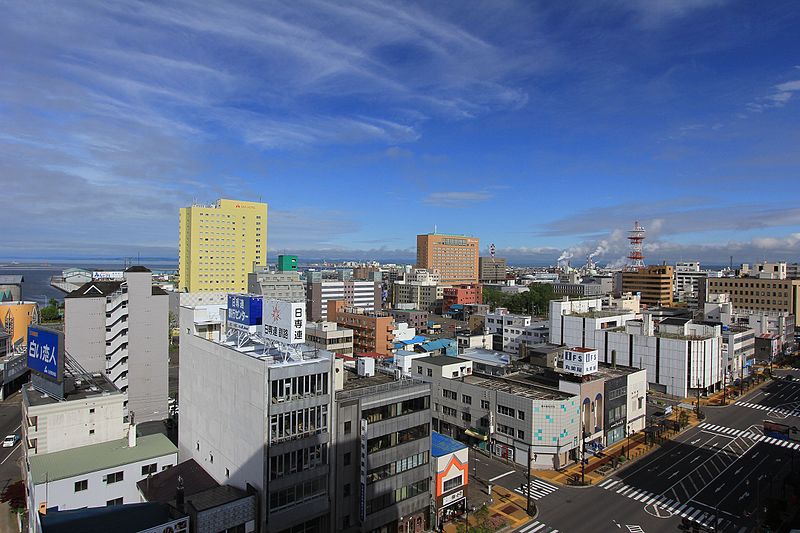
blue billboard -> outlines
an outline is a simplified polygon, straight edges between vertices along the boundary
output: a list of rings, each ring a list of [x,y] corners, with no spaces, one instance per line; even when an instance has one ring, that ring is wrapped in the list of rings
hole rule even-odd
[[[64,334],[60,332],[35,326],[28,326],[28,345],[27,364],[28,368],[42,376],[60,383],[63,379],[64,361]]]
[[[227,318],[228,322],[242,326],[247,327],[259,325],[262,323],[262,306],[263,300],[262,296],[258,296],[237,294],[228,294],[228,307]]]

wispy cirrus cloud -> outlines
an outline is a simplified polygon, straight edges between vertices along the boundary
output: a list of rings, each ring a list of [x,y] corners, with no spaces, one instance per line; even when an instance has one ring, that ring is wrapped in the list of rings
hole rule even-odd
[[[473,204],[490,200],[494,195],[488,192],[482,191],[448,191],[446,192],[434,192],[429,194],[423,199],[423,203],[431,206],[452,208],[465,207]]]

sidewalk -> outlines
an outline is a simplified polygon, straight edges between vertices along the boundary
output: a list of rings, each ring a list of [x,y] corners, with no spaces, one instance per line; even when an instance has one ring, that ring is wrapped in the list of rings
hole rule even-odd
[[[757,390],[765,384],[773,380],[765,376],[761,381],[749,386],[749,388],[740,389],[740,387],[729,385],[724,393],[721,391],[716,392],[706,397],[701,397],[700,401],[701,405],[712,406],[719,406],[728,405],[737,401],[742,397],[751,393]],[[688,403],[692,403],[696,402],[696,398],[686,398],[684,401]]]
[[[0,503],[0,533],[19,533],[18,525],[15,516],[11,512],[7,503]]]
[[[658,447],[652,443],[645,443],[645,436],[644,432],[639,432],[629,439],[625,439],[602,450],[602,457],[598,457],[593,454],[587,454],[586,458],[588,462],[585,466],[583,477],[587,485],[595,484],[616,472],[617,468],[612,467],[613,458],[621,459],[619,464],[623,465],[640,458]],[[581,481],[581,464],[573,464],[561,470],[534,470],[536,476],[550,482],[563,485],[574,485],[573,480]],[[669,438],[673,438],[689,428],[699,423],[695,413],[686,411],[689,417],[687,426],[678,432],[672,432]],[[668,420],[677,421],[680,410],[676,408]]]
[[[526,510],[527,503],[524,498],[515,492],[495,484],[492,488],[492,503],[488,503],[489,517],[503,519],[507,525],[504,529],[516,529],[531,520]],[[457,533],[459,525],[464,526],[463,516],[460,520],[446,523],[444,527],[445,533]],[[469,484],[468,495],[479,491],[488,501],[489,497],[483,484],[479,482],[477,487],[473,487],[472,483]],[[471,499],[469,503],[470,509],[473,505],[477,508],[482,506],[484,502],[474,503]],[[474,527],[476,523],[470,518],[470,525]]]

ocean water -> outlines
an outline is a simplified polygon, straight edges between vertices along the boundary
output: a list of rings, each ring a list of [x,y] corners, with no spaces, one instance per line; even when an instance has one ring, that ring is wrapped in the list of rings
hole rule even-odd
[[[118,264],[93,265],[89,266],[74,264],[45,264],[41,265],[15,264],[0,264],[0,275],[22,275],[24,279],[22,292],[24,300],[36,302],[44,306],[52,297],[62,303],[65,293],[51,286],[50,282],[51,276],[60,276],[65,268],[72,267],[86,268],[88,270],[124,270],[124,265]],[[174,265],[146,265],[154,271],[158,271],[174,269]]]

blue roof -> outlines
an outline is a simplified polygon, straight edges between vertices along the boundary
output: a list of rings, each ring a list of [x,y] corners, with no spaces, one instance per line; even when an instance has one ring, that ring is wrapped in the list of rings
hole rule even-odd
[[[427,351],[432,351],[441,349],[452,345],[456,341],[453,339],[439,339],[431,341],[422,344],[423,349]]]
[[[468,447],[464,444],[451,438],[434,431],[431,433],[431,455],[434,457],[439,457],[456,452],[457,451]]]

